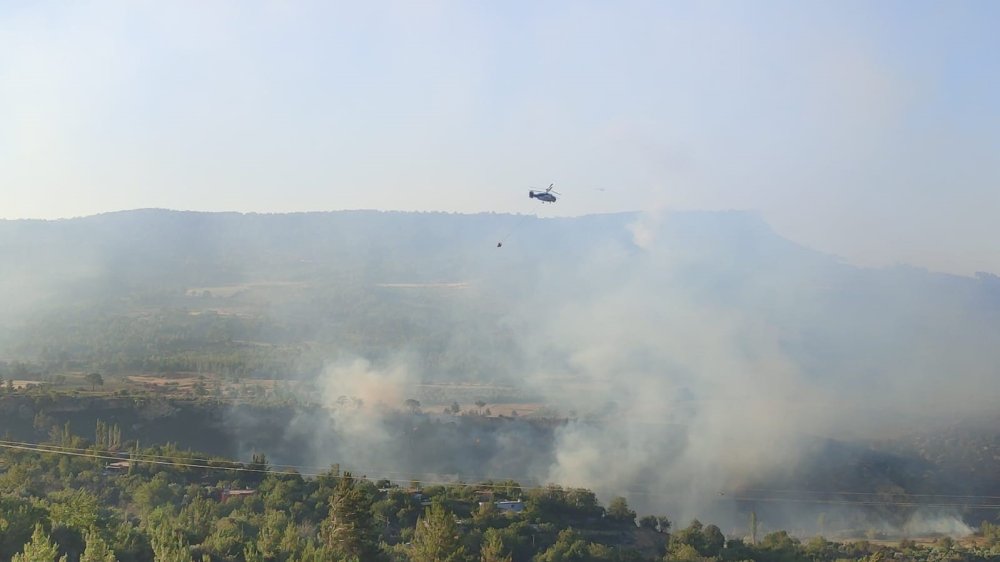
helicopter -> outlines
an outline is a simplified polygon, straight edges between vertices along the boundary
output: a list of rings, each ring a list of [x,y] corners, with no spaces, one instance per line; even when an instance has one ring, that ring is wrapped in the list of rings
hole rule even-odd
[[[556,195],[561,195],[560,193],[553,190],[554,184],[550,183],[547,189],[542,190],[533,188],[529,190],[529,198],[538,199],[544,203],[554,203],[557,199]],[[497,242],[496,248],[501,248],[503,245],[503,239]]]
[[[562,195],[557,192],[553,191],[554,184],[550,184],[544,191],[540,190],[529,190],[529,198],[537,198],[543,202],[554,203],[557,199],[554,195]]]

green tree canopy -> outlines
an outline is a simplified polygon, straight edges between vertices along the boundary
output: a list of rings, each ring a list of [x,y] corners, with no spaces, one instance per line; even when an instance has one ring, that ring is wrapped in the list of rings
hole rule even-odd
[[[465,548],[461,543],[460,534],[453,515],[441,503],[436,503],[426,509],[424,516],[417,521],[414,537],[409,554],[411,562],[463,562],[469,559]]]
[[[535,558],[535,562],[601,562],[614,560],[613,550],[604,545],[588,542],[572,529],[565,529],[560,532],[554,544]]]
[[[97,532],[91,531],[87,533],[85,540],[87,546],[80,559],[80,562],[116,562],[115,556],[106,543]]]
[[[613,499],[609,504],[607,511],[607,517],[612,520],[623,523],[629,523],[634,525],[636,516],[636,512],[630,509],[625,498],[620,496]]]
[[[512,557],[509,553],[505,555],[505,550],[502,539],[501,533],[495,528],[490,528],[485,532],[483,544],[481,551],[480,562],[512,562]]]
[[[103,386],[104,382],[103,377],[100,373],[93,372],[88,374],[85,378],[88,383],[92,386],[92,390],[96,390],[96,386]]]
[[[40,524],[37,524],[32,535],[31,541],[24,545],[22,552],[13,556],[10,562],[56,562],[58,558],[58,562],[67,562],[68,556],[58,557],[58,548],[51,540]]]
[[[382,558],[381,552],[378,546],[378,533],[372,513],[372,499],[360,482],[355,481],[350,472],[345,472],[339,481],[330,500],[330,511],[327,519],[323,521],[320,532],[322,541],[325,546],[345,558],[356,558],[367,561],[374,561]]]

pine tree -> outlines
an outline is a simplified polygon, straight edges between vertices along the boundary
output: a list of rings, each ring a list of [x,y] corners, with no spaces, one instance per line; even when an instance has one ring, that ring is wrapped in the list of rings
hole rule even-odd
[[[498,530],[494,528],[491,528],[486,531],[483,544],[481,551],[481,562],[512,562],[511,554],[503,555],[504,549],[501,536]]]
[[[245,562],[264,562],[265,558],[255,543],[251,542],[244,547],[244,555],[243,555]]]
[[[86,540],[86,547],[80,559],[80,562],[116,562],[115,556],[108,546],[98,533],[92,531],[87,533]]]
[[[465,547],[461,545],[458,528],[453,515],[440,504],[436,504],[424,511],[424,516],[418,520],[410,553],[411,562],[460,562],[468,559]]]
[[[289,521],[284,530],[279,547],[281,551],[291,554],[295,553],[299,548],[302,541],[295,524],[293,521]]]
[[[321,525],[320,535],[323,545],[346,558],[356,557],[361,560],[370,561],[378,560],[382,558],[378,543],[378,534],[371,511],[372,499],[353,478],[349,472],[345,472],[338,482],[330,501],[330,512],[328,517]]]
[[[284,512],[275,510],[267,510],[259,527],[256,544],[257,549],[263,558],[270,560],[278,559],[283,554],[290,554],[294,552],[294,542],[291,549],[283,551],[283,541],[289,525],[292,524]]]
[[[58,554],[58,549],[45,532],[40,524],[36,524],[31,541],[24,545],[22,553],[16,554],[11,558],[11,562],[56,562]],[[67,562],[68,558],[65,555],[57,559],[60,562]]]
[[[290,559],[300,562],[328,562],[332,560],[340,560],[330,549],[323,545],[317,545],[310,540],[298,555]]]
[[[154,553],[155,562],[194,562],[188,546],[182,538],[171,530],[168,525],[161,525],[149,530],[151,547]]]

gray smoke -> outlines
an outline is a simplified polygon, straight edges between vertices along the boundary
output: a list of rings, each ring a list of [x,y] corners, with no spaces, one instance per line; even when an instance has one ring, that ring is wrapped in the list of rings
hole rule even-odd
[[[76,303],[75,295],[96,290],[96,319],[112,304],[120,318],[133,318],[135,309],[175,306],[196,327],[187,311],[212,306],[249,315],[240,337],[276,346],[308,343],[310,352],[327,360],[309,396],[326,408],[302,412],[284,429],[289,441],[308,443],[307,463],[321,467],[334,462],[376,477],[430,480],[494,477],[593,488],[605,499],[622,494],[641,512],[739,521],[747,505],[728,498],[751,487],[818,486],[799,476],[811,470],[824,439],[865,440],[888,438],[990,412],[1000,394],[1000,286],[991,275],[970,278],[910,268],[859,268],[790,243],[750,213],[651,213],[561,219],[373,213],[289,216],[200,215],[151,211],[37,225],[39,235],[6,223],[4,257],[13,265],[4,280],[4,302]],[[548,422],[444,415],[441,403],[425,400],[419,415],[400,412],[406,398],[419,398],[419,384],[437,381],[507,384],[536,397],[566,421]],[[241,286],[249,296],[206,298],[207,305],[186,295],[187,288]],[[935,513],[887,522],[895,528],[936,528],[953,514]],[[813,521],[832,507],[776,504],[771,511]],[[500,248],[492,247],[516,222],[518,233]],[[37,303],[22,307],[22,318],[37,315]],[[278,282],[269,293],[254,286],[262,280]],[[69,327],[65,336],[71,344],[80,331]],[[844,476],[841,491],[860,484]],[[40,235],[51,242],[31,253]],[[47,325],[67,327],[61,315]]]
[[[556,460],[543,479],[593,488],[606,497],[623,494],[645,510],[670,512],[684,518],[720,513],[719,494],[757,482],[778,481],[801,461],[806,442],[817,437],[871,438],[929,427],[944,420],[990,413],[1000,390],[994,367],[998,358],[996,315],[998,296],[968,279],[907,269],[861,270],[772,239],[766,226],[746,216],[734,231],[708,217],[694,230],[683,216],[643,216],[628,226],[636,247],[594,248],[567,270],[552,271],[542,286],[570,288],[545,292],[543,300],[521,309],[536,329],[527,340],[539,370],[528,375],[528,384],[538,384],[560,408],[603,414],[601,423],[573,422],[557,431]],[[938,528],[941,518],[908,521],[903,528]]]
[[[484,435],[492,443],[489,453],[470,462],[451,462],[454,477],[513,476],[594,489],[606,500],[621,494],[643,512],[667,513],[682,521],[693,517],[739,522],[745,509],[725,494],[762,483],[780,484],[813,452],[812,443],[826,438],[869,440],[988,411],[1000,388],[992,376],[998,332],[978,307],[996,296],[972,280],[911,269],[862,270],[782,240],[757,218],[744,213],[644,214],[629,222],[599,226],[608,230],[580,241],[553,239],[553,251],[521,245],[508,251],[533,254],[533,268],[492,272],[495,277],[477,281],[484,294],[492,287],[506,287],[493,296],[506,299],[500,324],[517,328],[516,384],[543,397],[548,410],[567,418],[554,427],[551,446],[525,437],[522,426]],[[440,465],[398,454],[400,437],[389,430],[378,404],[399,408],[407,389],[435,374],[413,367],[414,358],[397,358],[377,368],[362,360],[332,365],[321,379],[327,402],[342,396],[360,396],[366,406],[352,409],[331,403],[331,425],[341,437],[325,458],[351,458],[364,465],[397,467],[396,472],[449,477]],[[910,520],[886,523],[898,531],[965,528],[951,516],[912,514]],[[777,521],[813,520],[840,509],[818,503],[815,505],[769,506]],[[456,326],[468,324],[460,304],[447,312]],[[544,238],[552,223],[535,222],[531,236]],[[473,449],[449,454],[472,457],[484,454]],[[844,525],[857,524],[853,514],[838,519]],[[439,444],[429,444],[439,455],[449,455]],[[526,275],[530,281],[520,286],[513,280]]]
[[[543,397],[547,408],[568,419],[554,427],[550,452],[512,427],[487,436],[493,444],[488,453],[472,450],[448,453],[438,444],[429,444],[439,455],[481,456],[473,462],[452,462],[453,476],[527,477],[529,483],[554,483],[595,489],[604,500],[621,494],[644,513],[668,513],[681,521],[697,516],[739,523],[746,510],[725,495],[763,483],[779,486],[791,477],[821,439],[875,439],[989,411],[1000,390],[994,374],[1000,333],[982,307],[997,295],[971,279],[903,268],[859,269],[780,239],[759,219],[744,213],[650,213],[623,223],[597,223],[600,233],[580,240],[552,239],[552,247],[518,245],[503,251],[532,253],[530,268],[492,269],[494,277],[478,279],[473,289],[505,299],[499,324],[516,328],[515,384]],[[362,359],[331,365],[320,379],[339,441],[324,457],[355,459],[360,465],[397,467],[396,473],[424,474],[430,465],[398,453],[401,436],[393,434],[379,404],[398,409],[410,388],[435,374],[415,367],[413,357],[397,358],[376,367]],[[961,533],[960,520],[915,513],[908,520],[888,523],[898,531],[947,528]],[[816,519],[836,508],[807,504],[769,508],[776,520]],[[523,238],[544,240],[553,222],[535,221]],[[459,303],[446,312],[456,327],[470,324]],[[358,409],[330,403],[342,396],[359,396],[365,405]],[[857,518],[845,515],[838,519],[846,526]],[[433,474],[448,478],[439,462]],[[517,286],[518,275],[529,279]]]

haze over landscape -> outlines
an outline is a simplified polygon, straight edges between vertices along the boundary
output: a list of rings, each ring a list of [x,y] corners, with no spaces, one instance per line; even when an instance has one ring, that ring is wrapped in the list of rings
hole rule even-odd
[[[1000,558],[1000,372],[1000,257],[995,248],[1000,192],[1000,67],[986,54],[1000,52],[994,3],[503,3],[10,3],[0,8],[0,561],[106,560],[84,550],[110,544],[112,560],[393,560],[637,560],[829,562],[840,559],[979,560]],[[559,199],[545,204],[525,192],[554,183]]]
[[[1000,169],[994,156],[1000,146],[1000,71],[990,55],[1000,48],[993,26],[1000,9],[991,2],[923,2],[837,3],[772,2],[733,6],[677,2],[636,2],[625,6],[569,2],[531,4],[261,2],[80,3],[9,2],[0,7],[0,123],[0,180],[5,196],[0,217],[52,219],[151,206],[189,210],[274,212],[351,209],[535,212],[564,215],[657,209],[756,210],[782,235],[812,248],[868,265],[908,264],[957,273],[1000,270],[1000,259],[984,242],[995,235]],[[540,211],[524,197],[527,184],[564,186],[567,196],[557,207]]]
[[[911,268],[863,269],[793,244],[748,212],[629,213],[546,219],[487,214],[351,212],[278,215],[205,214],[147,210],[52,222],[3,222],[5,277],[4,355],[53,372],[97,369],[110,374],[193,372],[264,379],[311,380],[319,388],[312,401],[334,408],[329,419],[306,414],[288,422],[288,431],[312,444],[313,450],[279,453],[277,443],[264,444],[258,426],[234,414],[232,432],[245,449],[266,449],[277,462],[321,466],[329,463],[442,478],[515,476],[537,482],[559,482],[627,496],[638,505],[657,504],[644,493],[670,493],[669,506],[686,514],[715,513],[716,494],[795,472],[799,462],[809,466],[822,439],[863,440],[903,438],[968,422],[996,422],[1000,281],[987,274],[974,279]],[[501,426],[487,453],[400,456],[400,441],[377,404],[399,408],[425,384],[474,385],[462,407],[498,391],[514,396],[489,403],[522,403],[522,415],[538,408],[571,420],[542,441],[520,425]],[[955,478],[947,493],[983,493],[994,480]],[[874,489],[886,482],[865,482],[845,466],[844,481]],[[367,403],[363,411],[335,407],[342,396]],[[500,250],[492,241],[514,229]],[[448,445],[427,442],[429,452]]]

